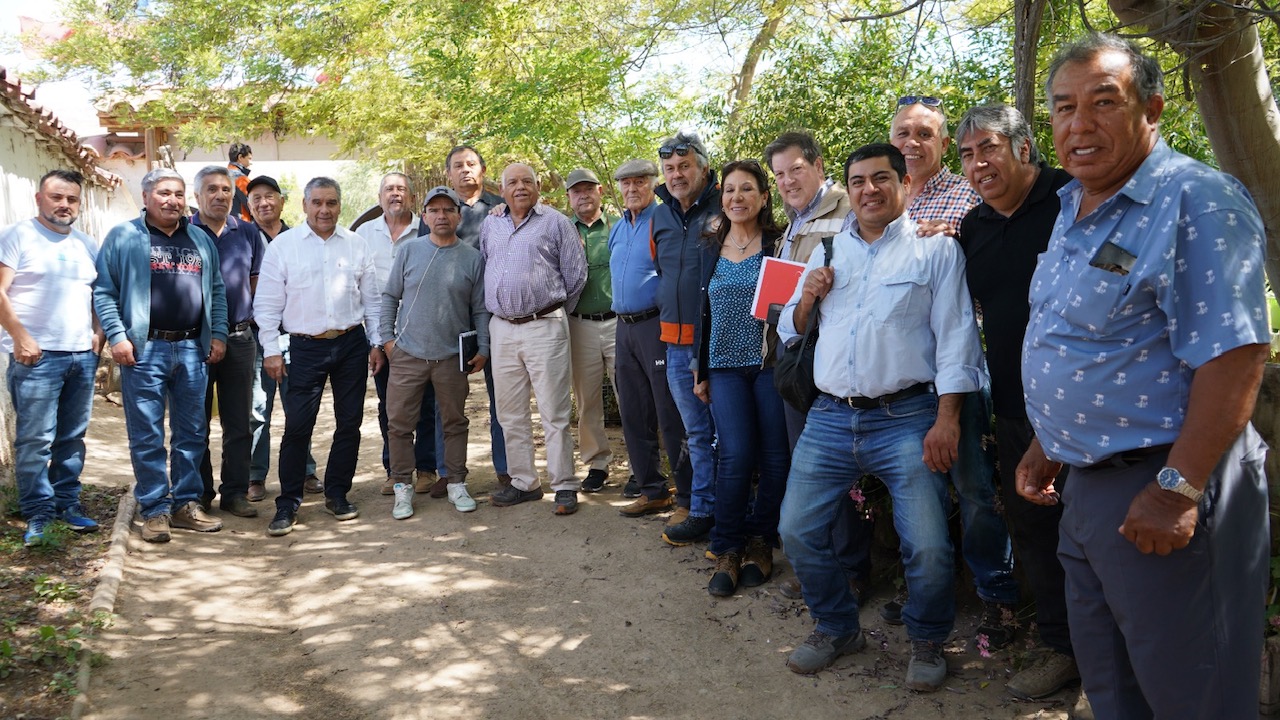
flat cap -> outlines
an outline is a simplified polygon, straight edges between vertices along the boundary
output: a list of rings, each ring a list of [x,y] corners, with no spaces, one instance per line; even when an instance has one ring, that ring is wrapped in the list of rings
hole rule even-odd
[[[601,184],[596,174],[589,169],[583,168],[577,168],[570,172],[565,182],[565,188],[568,189],[582,182],[589,182],[597,185]]]
[[[653,161],[646,159],[633,159],[625,162],[620,166],[614,174],[614,180],[620,180],[633,177],[656,177],[660,174],[657,165]]]
[[[446,197],[457,206],[461,209],[462,202],[459,196],[450,188],[443,186],[437,186],[428,191],[423,202],[424,209],[430,201],[438,197]]]
[[[246,193],[251,192],[257,186],[265,185],[279,194],[284,195],[284,193],[276,180],[270,176],[261,175],[250,180],[246,189]]]

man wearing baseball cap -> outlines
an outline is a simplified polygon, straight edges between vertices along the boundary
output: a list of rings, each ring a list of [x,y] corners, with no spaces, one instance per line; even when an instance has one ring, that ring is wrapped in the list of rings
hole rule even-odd
[[[488,329],[490,316],[485,307],[482,254],[459,238],[455,232],[461,221],[461,200],[455,192],[440,185],[427,193],[423,217],[430,234],[406,241],[394,256],[382,297],[380,328],[390,368],[387,381],[388,442],[394,495],[393,518],[403,519],[413,515],[414,474],[416,469],[414,430],[418,427],[426,388],[433,388],[444,435],[444,459],[448,477],[447,494],[451,503],[462,513],[477,509],[465,486],[469,421],[464,411],[469,390],[468,374],[482,370],[490,355]],[[479,349],[473,358],[461,358],[469,368],[466,373],[460,371],[459,334],[475,330]]]
[[[569,203],[575,213],[572,220],[583,242],[588,264],[587,280],[577,305],[568,317],[573,389],[578,411],[578,444],[581,460],[589,469],[581,486],[583,492],[599,492],[608,478],[608,468],[612,455],[605,430],[602,385],[606,369],[617,396],[614,364],[616,319],[612,306],[609,239],[610,231],[617,219],[602,212],[603,188],[596,174],[588,168],[578,168],[569,173],[565,183]]]

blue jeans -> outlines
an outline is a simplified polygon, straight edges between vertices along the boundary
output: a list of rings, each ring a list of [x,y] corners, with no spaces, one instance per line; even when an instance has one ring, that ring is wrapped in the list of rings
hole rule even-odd
[[[135,347],[136,366],[121,366],[122,396],[132,464],[136,480],[134,491],[142,516],[148,518],[171,513],[172,506],[199,500],[204,488],[198,466],[204,453],[207,428],[204,412],[204,401],[207,383],[207,366],[199,339],[178,341],[148,340],[141,348]],[[167,403],[170,427],[170,452],[166,453],[164,445],[164,423]],[[166,473],[166,456],[170,462]]]
[[[64,509],[79,503],[81,473],[85,455],[84,436],[88,426],[93,401],[94,379],[99,357],[88,350],[79,352],[45,351],[34,366],[23,365],[10,356],[7,384],[16,413],[15,472],[21,513],[26,520],[51,520]]]
[[[912,639],[944,642],[953,628],[955,607],[953,550],[948,532],[949,490],[946,474],[930,471],[922,461],[924,437],[936,420],[938,399],[933,394],[923,394],[873,409],[854,409],[825,394],[814,402],[794,454],[779,526],[785,552],[795,570],[818,631],[833,635],[848,635],[859,630],[858,607],[831,543],[831,529],[840,506],[839,500],[862,475],[871,474],[882,479],[892,498],[895,529],[899,535],[909,597],[901,615]]]
[[[282,354],[286,369],[286,374],[278,384],[262,369],[264,357],[262,347],[258,344],[255,361],[254,370],[256,381],[253,390],[253,406],[250,422],[252,438],[252,455],[250,473],[250,483],[265,483],[271,463],[270,437],[271,417],[278,386],[281,398],[287,393],[289,384],[287,372],[290,358],[288,346],[283,349]],[[307,476],[316,474],[316,461],[308,448],[305,470]]]
[[[709,370],[711,411],[718,433],[718,462],[716,480],[715,524],[711,533],[709,550],[715,554],[743,550],[748,537],[763,537],[772,546],[776,547],[779,512],[786,486],[790,454],[783,409],[784,404],[773,384],[773,369],[753,366]],[[759,480],[752,503],[752,477],[758,470]]]
[[[709,517],[714,514],[716,465],[714,450],[715,428],[709,407],[693,393],[694,378],[692,368],[694,349],[692,345],[667,344],[666,371],[669,389],[683,421],[692,469],[692,480],[690,506],[690,515],[696,517]]]
[[[949,475],[958,495],[962,529],[962,554],[974,576],[978,596],[985,601],[1015,605],[1020,599],[1018,584],[1013,575],[1013,556],[1010,536],[1004,518],[996,509],[995,458],[994,432],[991,423],[992,412],[989,387],[981,391],[966,394],[960,416],[960,437],[957,459]]]

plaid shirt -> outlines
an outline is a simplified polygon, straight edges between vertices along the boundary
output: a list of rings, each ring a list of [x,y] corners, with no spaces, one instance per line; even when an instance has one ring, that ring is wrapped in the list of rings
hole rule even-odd
[[[567,310],[572,310],[586,283],[587,263],[582,241],[574,225],[567,217],[549,206],[540,203],[534,205],[518,227],[514,225],[509,209],[499,216],[488,216],[483,220],[480,231],[480,249],[485,260],[485,305],[490,313],[506,319],[531,315],[559,302],[564,302]]]
[[[907,213],[913,221],[930,220],[944,220],[956,228],[967,213],[981,202],[981,198],[973,191],[966,178],[951,172],[944,167],[924,184],[924,188],[907,209]],[[855,214],[851,211],[844,221],[843,230],[848,231],[856,221]]]

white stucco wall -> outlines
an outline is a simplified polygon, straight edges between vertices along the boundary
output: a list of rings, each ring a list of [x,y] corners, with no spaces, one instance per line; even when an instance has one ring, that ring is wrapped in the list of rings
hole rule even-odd
[[[49,170],[57,168],[75,169],[65,155],[41,142],[4,107],[0,105],[0,228],[36,215],[35,195],[40,177]],[[117,191],[92,184],[86,184],[78,228],[100,240],[111,226],[135,216],[139,211],[137,203],[123,188]],[[5,380],[8,364],[7,356],[0,359],[0,483],[11,483],[13,475],[13,425],[14,411]]]

